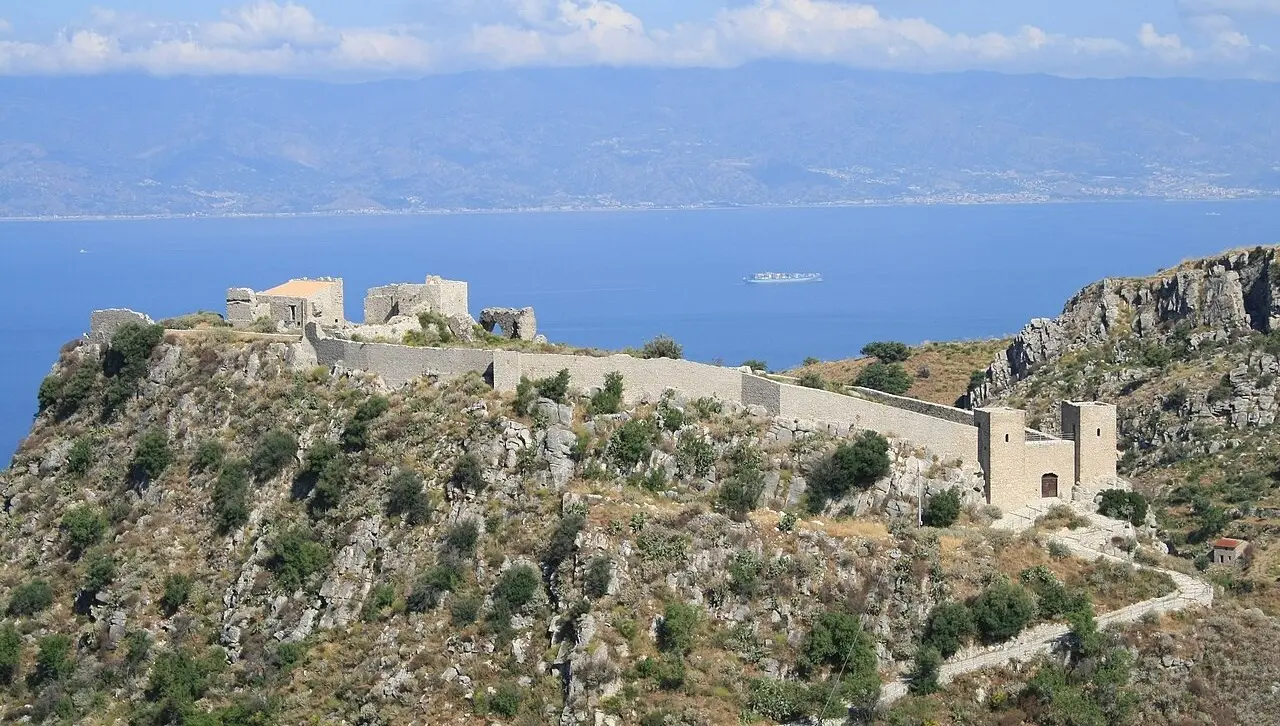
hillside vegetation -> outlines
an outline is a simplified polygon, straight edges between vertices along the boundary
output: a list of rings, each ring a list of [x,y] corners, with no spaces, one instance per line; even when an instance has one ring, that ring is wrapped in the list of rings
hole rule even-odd
[[[1082,639],[1066,666],[1039,665],[1000,678],[1001,690],[1042,704],[1038,714],[1082,704],[1120,719],[1136,712],[1108,701],[1117,691],[1050,687],[1032,676],[1076,678],[1101,664],[1127,675],[1114,642],[1091,631],[1092,614],[1166,593],[1168,582],[1131,566],[1076,560],[1054,550],[1039,530],[1020,537],[986,528],[994,514],[964,493],[964,474],[919,457],[913,447],[863,432],[788,429],[730,404],[675,395],[626,406],[621,378],[597,391],[578,389],[567,375],[523,382],[515,398],[500,396],[476,376],[443,383],[426,377],[394,392],[364,374],[295,368],[290,344],[132,325],[121,330],[109,347],[70,343],[39,393],[41,414],[0,485],[5,504],[0,535],[0,715],[43,723],[232,724],[594,723],[645,724],[789,723],[812,715],[923,724],[904,709],[872,715],[882,682],[909,674],[921,695],[930,692],[931,662],[974,643],[998,643],[1039,622],[1070,622]],[[916,527],[912,495],[927,490],[931,527]],[[1011,706],[990,706],[986,722],[1010,722]],[[1116,677],[1118,693],[1131,694],[1128,677]]]
[[[993,357],[1009,345],[1009,338],[977,341],[929,342],[910,348],[908,356],[901,363],[903,369],[910,377],[910,386],[903,395],[943,405],[952,406],[967,393],[974,374],[986,368]],[[874,356],[867,355],[856,359],[810,362],[786,373],[798,377],[813,373],[828,382],[838,384],[853,384],[863,370],[877,360]]]

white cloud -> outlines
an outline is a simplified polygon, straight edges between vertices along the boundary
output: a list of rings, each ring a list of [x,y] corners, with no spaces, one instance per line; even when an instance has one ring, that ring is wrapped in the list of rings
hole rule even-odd
[[[658,29],[650,28],[620,0],[478,0],[461,4],[479,8],[476,22],[448,26],[336,27],[326,24],[301,3],[257,0],[209,22],[163,20],[105,10],[96,11],[84,27],[68,28],[46,43],[0,41],[0,74],[142,71],[157,74],[219,74],[407,76],[464,69],[548,65],[728,66],[761,59],[784,59],[838,63],[863,67],[912,70],[982,69],[1049,72],[1076,75],[1123,75],[1127,73],[1215,73],[1215,62],[1242,68],[1270,49],[1254,45],[1227,15],[1202,11],[1197,16],[1195,44],[1144,23],[1134,43],[1114,38],[1068,36],[1030,25],[1011,33],[951,33],[922,18],[887,16],[870,3],[845,0],[762,0],[721,10],[712,19]],[[1268,5],[1268,0],[1185,0],[1190,3]]]
[[[1206,14],[1239,15],[1252,14],[1256,15],[1275,14],[1280,15],[1280,0],[1181,0],[1179,5],[1183,11],[1193,15]]]
[[[0,18],[0,34],[5,34],[11,32],[13,28],[12,24],[4,18]]]

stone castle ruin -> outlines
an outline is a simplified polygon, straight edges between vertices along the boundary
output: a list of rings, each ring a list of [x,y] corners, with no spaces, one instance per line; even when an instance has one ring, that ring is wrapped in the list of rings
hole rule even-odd
[[[1064,402],[1061,406],[1061,437],[1027,428],[1025,411],[996,407],[965,410],[865,389],[851,389],[846,393],[808,388],[745,370],[682,360],[528,352],[471,347],[425,347],[370,341],[369,331],[400,330],[396,325],[420,325],[416,315],[429,313],[471,331],[476,324],[468,313],[468,284],[429,276],[423,284],[401,283],[371,289],[364,300],[365,324],[356,326],[343,320],[341,279],[293,280],[261,293],[234,287],[227,294],[227,321],[244,328],[265,317],[281,330],[302,333],[290,356],[297,367],[324,366],[336,370],[362,370],[378,375],[386,386],[396,388],[425,375],[442,379],[479,373],[497,391],[513,393],[522,378],[545,378],[567,369],[574,387],[586,391],[602,387],[609,373],[622,373],[626,402],[653,401],[673,390],[688,398],[711,398],[738,404],[791,430],[875,431],[982,482],[982,499],[1006,512],[1042,508],[1049,503],[1089,500],[1101,489],[1127,485],[1117,478],[1117,414],[1115,406],[1096,402]],[[533,309],[493,308],[483,310],[480,324],[488,329],[500,328],[509,336],[530,341],[536,334]],[[123,322],[146,317],[125,309],[94,312],[89,340],[105,344]]]

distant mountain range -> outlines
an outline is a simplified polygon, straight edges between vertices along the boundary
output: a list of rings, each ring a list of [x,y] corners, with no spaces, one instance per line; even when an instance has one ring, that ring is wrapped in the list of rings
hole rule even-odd
[[[1203,199],[1280,194],[1280,89],[1269,83],[1172,79],[1077,80],[978,73],[916,75],[773,63],[730,69],[552,69],[488,72],[355,84],[252,78],[154,78],[135,76],[0,79],[0,217],[246,214],[542,208],[674,207],[912,202],[996,202],[1153,198]]]

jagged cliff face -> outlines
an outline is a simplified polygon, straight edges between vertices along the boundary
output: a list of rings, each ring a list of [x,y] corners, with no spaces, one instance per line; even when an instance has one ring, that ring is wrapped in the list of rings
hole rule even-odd
[[[988,366],[983,384],[970,392],[970,403],[977,408],[998,397],[1043,366],[1073,352],[1120,342],[1164,343],[1175,337],[1184,337],[1191,348],[1255,332],[1267,333],[1280,326],[1280,269],[1276,247],[1261,247],[1181,264],[1173,270],[1148,278],[1103,280],[1085,287],[1068,302],[1058,318],[1032,320],[1015,338],[1012,344]]]

